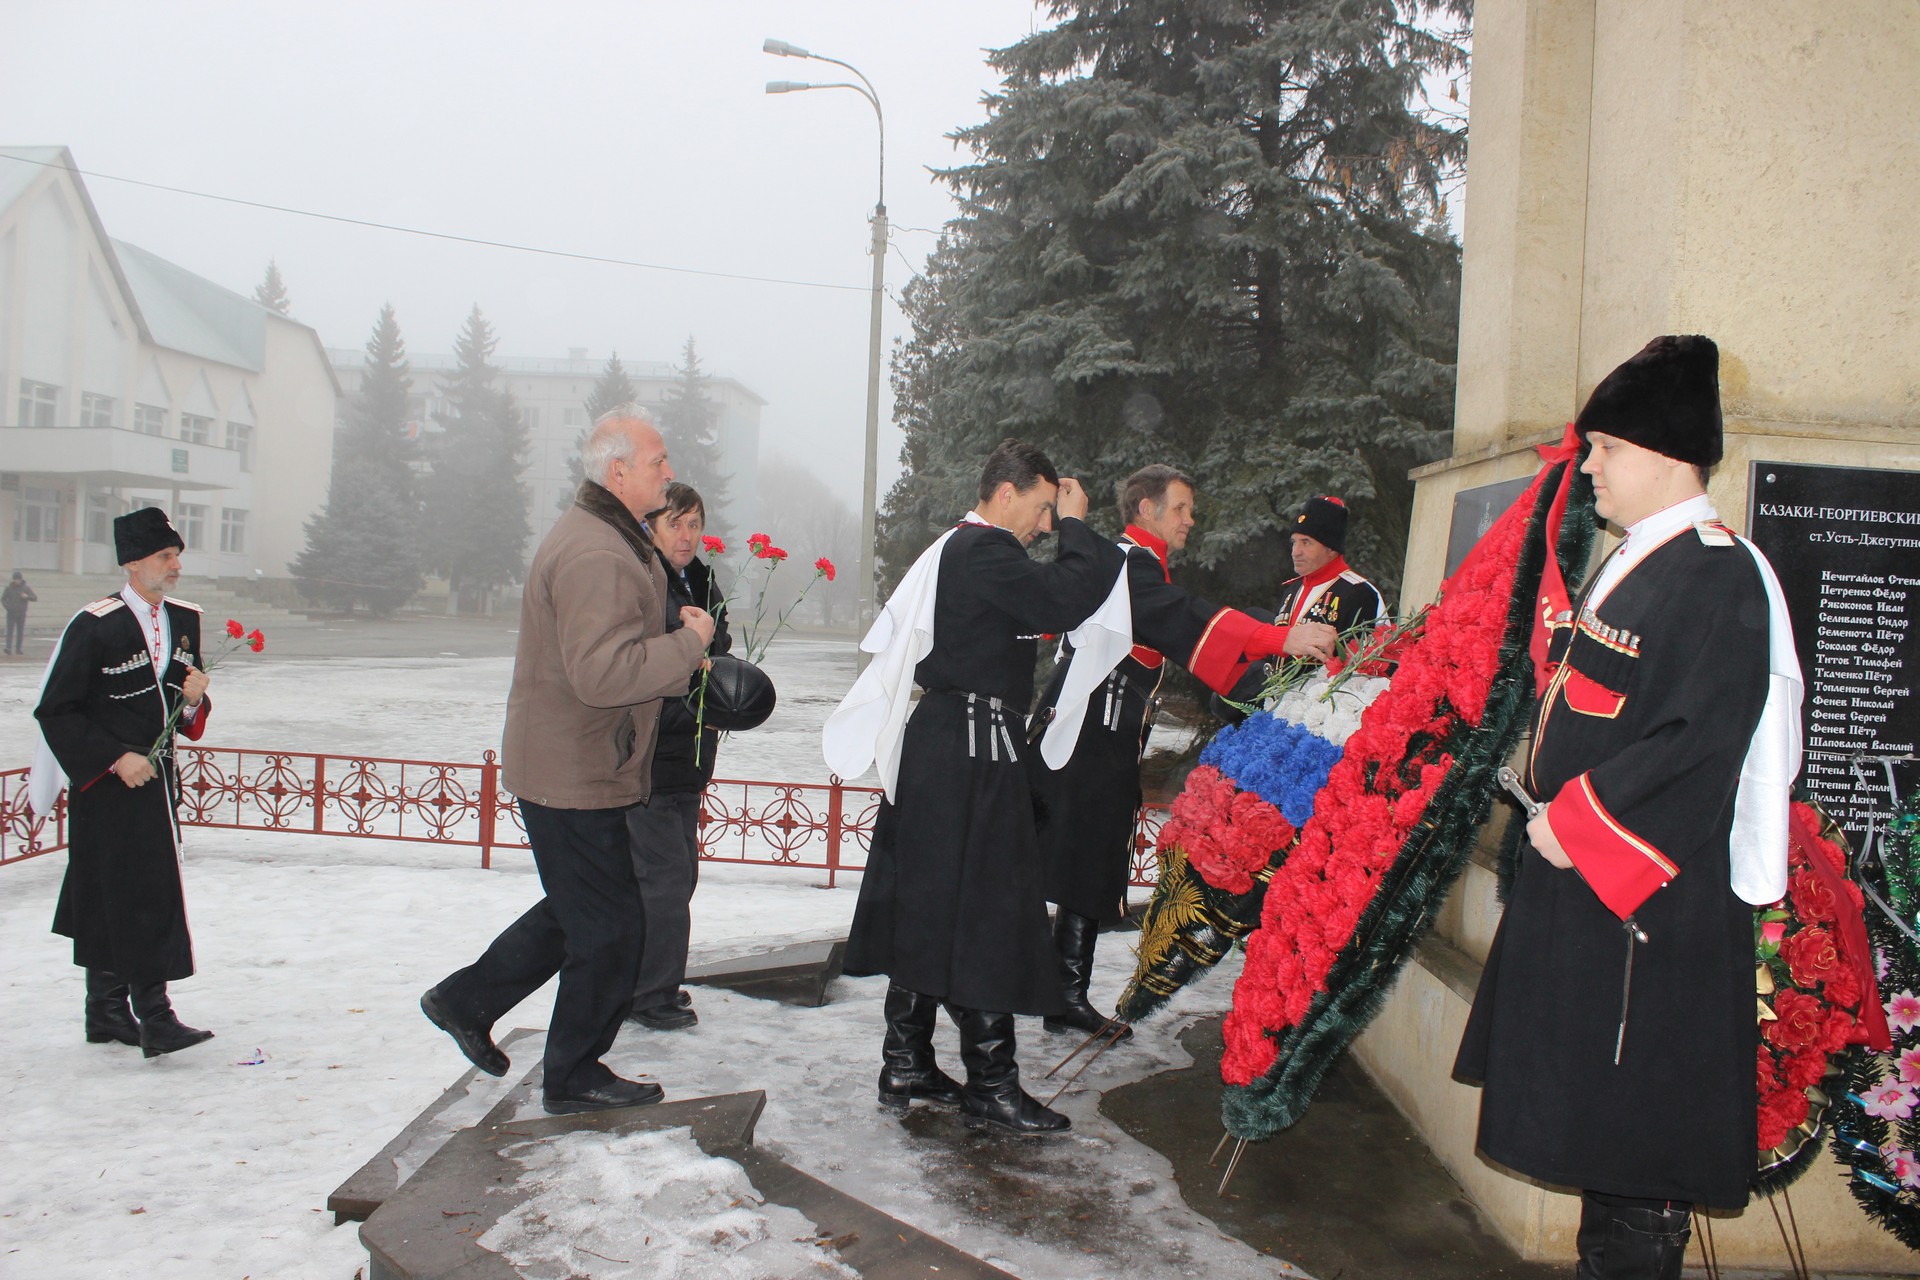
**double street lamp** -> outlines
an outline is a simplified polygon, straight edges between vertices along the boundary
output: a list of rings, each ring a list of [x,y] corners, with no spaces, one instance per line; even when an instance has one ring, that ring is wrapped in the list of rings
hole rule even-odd
[[[858,578],[858,626],[862,636],[873,621],[876,605],[875,597],[878,423],[880,398],[884,269],[888,238],[888,227],[884,196],[884,116],[870,81],[850,64],[771,38],[764,41],[763,51],[778,56],[816,60],[845,68],[861,82],[816,83],[768,81],[765,91],[770,94],[822,89],[850,89],[865,98],[875,111],[879,134],[879,183],[871,224],[872,269],[861,549]],[[866,666],[866,654],[860,654],[860,667]]]

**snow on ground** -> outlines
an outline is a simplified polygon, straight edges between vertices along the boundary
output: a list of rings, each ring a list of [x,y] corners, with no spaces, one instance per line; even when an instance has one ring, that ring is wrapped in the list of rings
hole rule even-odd
[[[417,1012],[420,991],[476,953],[540,894],[528,858],[506,854],[482,872],[474,850],[323,837],[189,828],[186,874],[199,974],[172,987],[183,1019],[218,1031],[211,1043],[149,1062],[131,1048],[82,1041],[82,982],[66,941],[47,931],[65,860],[57,854],[0,869],[0,1098],[9,1158],[0,1172],[0,1276],[350,1278],[366,1260],[353,1224],[334,1227],[324,1198],[466,1069],[455,1047]],[[824,1009],[798,1009],[710,988],[696,993],[702,1023],[688,1033],[625,1032],[608,1060],[618,1072],[659,1080],[671,1099],[758,1088],[769,1094],[757,1142],[823,1179],[1031,1280],[1134,1274],[1152,1257],[1169,1273],[1229,1278],[1278,1274],[1278,1264],[1229,1239],[1184,1204],[1166,1162],[1098,1114],[1098,1091],[1190,1062],[1176,1033],[1229,1000],[1233,959],[1094,1067],[1058,1105],[1075,1120],[1072,1137],[1042,1142],[984,1137],[920,1107],[904,1122],[874,1104],[884,979],[840,979]],[[497,742],[510,659],[279,659],[241,655],[215,674],[216,713],[205,744],[469,761]],[[844,935],[859,877],[825,891],[816,871],[708,864],[694,906],[693,961],[702,963],[794,941]],[[784,638],[769,661],[782,702],[770,724],[722,746],[722,776],[825,781],[817,729],[853,676],[850,645]],[[676,1190],[647,1201],[669,1231],[691,1232],[741,1171],[729,1161],[706,1161],[707,1180],[687,1184],[688,1153],[668,1155]],[[0,768],[27,763],[38,669],[0,668]],[[1073,1186],[1097,1232],[1019,1212],[1019,1187]],[[1022,1020],[1022,1068],[1032,1084],[1073,1043]],[[1095,1000],[1111,1005],[1131,967],[1129,950],[1115,937],[1100,948]],[[682,1259],[682,1277],[759,1274],[738,1253]],[[497,1029],[545,1026],[551,986],[510,1014]],[[976,1164],[1002,1161],[1008,1198],[982,1204]],[[944,1065],[958,1070],[957,1037],[944,1024],[937,1042]],[[518,1069],[535,1062],[538,1041],[515,1046]],[[785,1219],[765,1219],[772,1240],[791,1239]],[[606,1177],[604,1152],[580,1177]]]

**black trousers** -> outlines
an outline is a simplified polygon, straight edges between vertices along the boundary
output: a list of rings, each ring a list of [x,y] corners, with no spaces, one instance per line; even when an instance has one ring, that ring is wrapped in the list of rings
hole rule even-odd
[[[554,977],[560,976],[544,1054],[545,1092],[570,1095],[607,1083],[614,1075],[600,1060],[613,1044],[629,1009],[645,931],[639,887],[634,876],[626,808],[576,810],[549,808],[522,799],[519,804],[546,897],[501,933],[475,963],[449,976],[436,988],[451,1012],[490,1025]]]
[[[649,802],[625,811],[634,871],[639,887],[645,923],[643,951],[633,992],[633,1007],[642,1010],[674,1005],[685,975],[690,934],[690,901],[699,879],[698,820],[702,798],[700,793],[655,793]]]

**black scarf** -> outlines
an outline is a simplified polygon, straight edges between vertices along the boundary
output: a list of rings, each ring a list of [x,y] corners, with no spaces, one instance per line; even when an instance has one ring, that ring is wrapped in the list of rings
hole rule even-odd
[[[576,495],[575,505],[613,527],[644,564],[650,564],[657,555],[648,531],[615,496],[603,486],[590,480],[583,480]]]

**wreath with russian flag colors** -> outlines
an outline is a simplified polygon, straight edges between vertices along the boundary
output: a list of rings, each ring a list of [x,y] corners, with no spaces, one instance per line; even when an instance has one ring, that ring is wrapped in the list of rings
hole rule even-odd
[[[1390,682],[1372,689],[1349,737],[1331,750],[1299,724],[1267,713],[1215,736],[1161,834],[1162,879],[1145,921],[1136,976],[1121,1004],[1125,1018],[1147,1015],[1246,934],[1247,956],[1226,1024],[1223,1118],[1234,1136],[1258,1140],[1297,1121],[1327,1069],[1371,1017],[1458,873],[1491,807],[1495,774],[1518,742],[1533,700],[1536,672],[1532,643],[1543,570],[1564,581],[1586,563],[1596,528],[1589,480],[1577,472],[1578,444],[1568,435],[1526,491],[1487,531],[1391,657],[1398,663]]]

